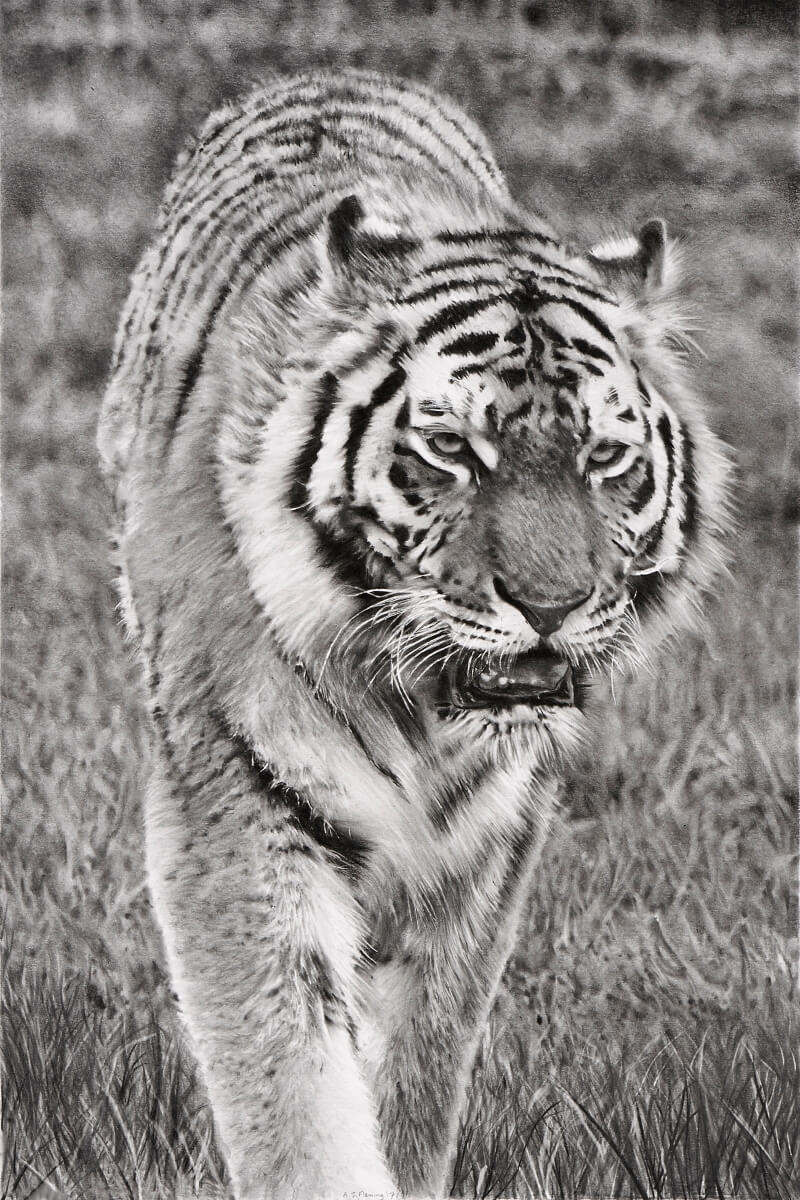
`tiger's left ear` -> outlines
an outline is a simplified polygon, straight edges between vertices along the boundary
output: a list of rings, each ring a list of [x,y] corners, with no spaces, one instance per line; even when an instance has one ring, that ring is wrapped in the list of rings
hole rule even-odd
[[[671,344],[673,348],[685,348],[687,340],[685,327],[688,314],[678,295],[678,285],[680,280],[679,255],[668,238],[665,223],[660,219],[653,219],[644,224],[637,235],[613,237],[593,247],[585,257],[608,288],[620,300],[626,330],[632,339],[639,344]]]
[[[612,237],[590,249],[586,257],[611,290],[636,291],[640,293],[657,290],[664,282],[668,249],[666,226],[662,219],[654,219],[641,226],[638,236],[631,235]]]
[[[322,257],[323,272],[334,285],[346,285],[359,291],[359,284],[373,292],[377,288],[382,290],[394,288],[405,274],[408,259],[419,245],[418,241],[404,233],[395,221],[376,212],[367,213],[357,195],[349,195],[340,201],[329,215]]]

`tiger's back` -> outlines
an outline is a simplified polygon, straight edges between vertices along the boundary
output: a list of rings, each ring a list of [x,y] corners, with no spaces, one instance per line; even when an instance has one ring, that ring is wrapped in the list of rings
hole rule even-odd
[[[725,462],[694,398],[681,356],[671,252],[661,223],[581,254],[513,202],[482,134],[452,106],[422,86],[354,71],[303,75],[216,113],[180,161],[122,319],[98,442],[115,498],[125,617],[141,648],[151,700],[156,764],[145,804],[151,886],[177,988],[241,1197],[334,1196],[351,1189],[442,1195],[473,1057],[515,935],[517,917],[555,802],[559,762],[589,731],[586,678],[621,654],[647,654],[669,631],[690,626],[699,597],[714,579],[725,516]]]

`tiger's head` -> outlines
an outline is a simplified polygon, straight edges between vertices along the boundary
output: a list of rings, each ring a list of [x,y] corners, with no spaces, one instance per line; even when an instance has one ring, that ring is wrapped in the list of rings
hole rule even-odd
[[[716,569],[718,533],[724,510],[726,464],[688,392],[675,316],[674,253],[660,221],[647,223],[636,238],[616,239],[580,256],[528,218],[455,222],[418,236],[386,219],[367,217],[360,200],[348,195],[332,212],[293,319],[308,332],[279,381],[285,395],[262,421],[257,452],[241,455],[242,415],[229,424],[239,482],[232,508],[255,588],[287,653],[296,657],[321,690],[347,679],[337,694],[343,707],[388,702],[423,715],[431,736],[564,745],[578,737],[586,677],[621,658],[640,659],[668,632],[685,627]],[[264,328],[250,325],[254,358]]]

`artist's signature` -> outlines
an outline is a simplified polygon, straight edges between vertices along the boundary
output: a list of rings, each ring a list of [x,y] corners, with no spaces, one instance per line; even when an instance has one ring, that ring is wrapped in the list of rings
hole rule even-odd
[[[360,1190],[358,1191],[346,1192],[342,1194],[342,1200],[402,1200],[401,1193],[396,1191],[388,1192],[374,1193]]]

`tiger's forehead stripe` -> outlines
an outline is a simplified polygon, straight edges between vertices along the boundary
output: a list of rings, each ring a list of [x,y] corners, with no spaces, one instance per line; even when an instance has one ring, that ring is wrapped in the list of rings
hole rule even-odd
[[[568,269],[559,265],[559,273],[553,273],[543,272],[537,275],[537,282],[571,288],[571,290],[599,303],[615,307],[619,304],[607,294],[590,285]]]
[[[508,285],[502,276],[476,275],[478,276],[456,276],[403,295],[400,302],[405,305],[416,305],[427,301],[436,300],[441,296],[453,291],[477,291],[485,289],[502,289],[497,293],[501,296]]]
[[[467,257],[439,259],[419,269],[416,274],[420,277],[427,277],[445,271],[449,272],[475,268],[496,266],[507,270],[507,263],[504,259],[487,255],[475,255]],[[415,297],[402,295],[401,300],[408,303]],[[461,277],[468,281],[471,276]]]
[[[547,342],[541,341],[540,334],[550,343],[560,382],[565,386],[577,386],[579,380],[573,368],[578,367],[586,374],[601,377],[604,372],[598,361],[613,367],[616,342],[609,327],[580,301],[568,296],[555,297],[550,293],[537,293],[543,310],[563,305],[589,326],[594,339],[599,331],[608,344],[608,350],[576,332],[567,337],[535,311],[522,315],[517,324],[509,328],[512,300],[503,292],[493,292],[487,296],[452,301],[425,318],[417,333],[415,344],[421,347],[435,341],[438,355],[445,358],[463,358],[467,360],[454,367],[449,376],[452,381],[462,381],[471,376],[479,376],[493,365],[499,379],[512,390],[545,377],[539,360]],[[512,362],[514,358],[525,353],[525,342],[531,340],[526,364]],[[490,363],[485,354],[500,348],[501,338],[506,346]],[[503,357],[509,360],[504,366]]]
[[[476,356],[494,348],[499,340],[498,332],[481,330],[467,332],[460,334],[451,340],[442,344],[439,348],[439,354],[443,356]]]
[[[496,305],[502,297],[492,295],[480,297],[474,299],[454,301],[436,311],[424,320],[417,330],[414,341],[416,346],[423,346],[440,335],[457,328],[471,318]]]

